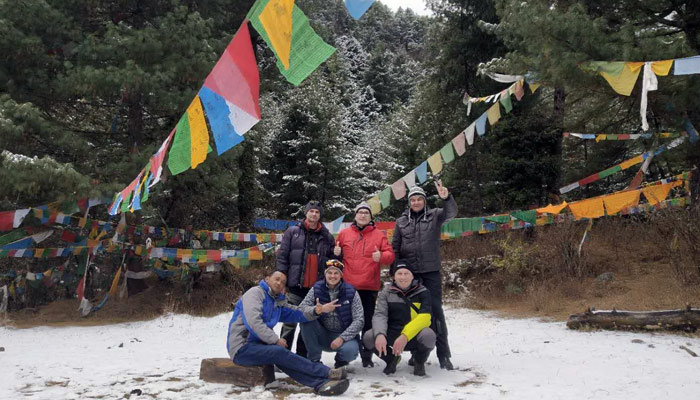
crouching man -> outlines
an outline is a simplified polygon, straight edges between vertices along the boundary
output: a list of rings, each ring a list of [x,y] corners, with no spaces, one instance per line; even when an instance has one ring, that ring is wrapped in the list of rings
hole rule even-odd
[[[344,393],[349,385],[345,368],[331,369],[319,363],[314,363],[288,350],[288,344],[272,330],[278,322],[306,322],[333,311],[338,307],[337,301],[311,307],[298,307],[287,304],[283,293],[286,283],[285,273],[275,271],[256,286],[246,291],[236,304],[228,329],[227,348],[233,362],[242,366],[256,366],[273,364],[297,382],[312,387],[318,395],[332,396]]]
[[[308,359],[314,362],[320,362],[322,351],[336,352],[335,361],[335,368],[343,367],[356,359],[359,353],[360,341],[359,335],[364,325],[364,319],[362,302],[360,297],[353,286],[343,280],[344,265],[339,261],[333,259],[326,262],[324,278],[315,283],[300,305],[305,307],[336,302],[339,307],[331,312],[323,315],[313,321],[301,324],[301,333],[306,346]]]
[[[391,374],[395,372],[403,351],[411,351],[414,363],[414,375],[425,376],[425,363],[436,342],[436,335],[430,327],[431,323],[431,301],[429,291],[414,278],[411,268],[403,263],[397,263],[392,269],[391,274],[394,281],[387,283],[379,294],[374,316],[372,322],[372,329],[366,332],[363,338],[364,346],[369,349],[373,349],[386,363],[384,374]]]

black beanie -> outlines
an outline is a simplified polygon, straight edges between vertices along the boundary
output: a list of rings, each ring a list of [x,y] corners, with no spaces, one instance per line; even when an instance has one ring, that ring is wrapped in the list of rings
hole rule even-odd
[[[397,262],[393,264],[390,268],[390,275],[393,277],[398,270],[403,268],[408,270],[413,274],[415,274],[413,268],[404,262],[402,261],[397,261]]]
[[[322,217],[323,215],[323,208],[320,202],[311,200],[305,206],[304,211],[304,215],[306,215],[307,214],[309,210],[314,209],[318,210]]]

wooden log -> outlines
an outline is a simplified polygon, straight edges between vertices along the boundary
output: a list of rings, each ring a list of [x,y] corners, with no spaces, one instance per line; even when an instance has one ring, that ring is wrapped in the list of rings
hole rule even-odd
[[[636,312],[626,311],[618,311],[614,309],[611,311],[593,311],[589,308],[586,312],[569,316],[567,323],[567,327],[571,329],[579,329],[587,327],[615,330],[654,330],[684,331],[695,332],[700,326],[700,309],[694,309],[688,306],[684,309],[663,311]]]
[[[252,387],[260,385],[265,385],[275,380],[274,367],[270,365],[250,367],[237,365],[227,358],[211,358],[202,360],[200,368],[200,379],[207,382],[218,383],[226,383],[244,387]]]

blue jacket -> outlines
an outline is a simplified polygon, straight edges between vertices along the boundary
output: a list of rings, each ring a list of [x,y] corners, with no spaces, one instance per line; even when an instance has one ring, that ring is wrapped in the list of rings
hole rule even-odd
[[[314,281],[323,279],[323,272],[325,269],[325,264],[328,259],[335,258],[333,254],[333,249],[335,245],[335,239],[325,226],[321,224],[321,228],[319,232],[308,232],[303,220],[299,224],[291,227],[286,230],[283,236],[277,256],[276,270],[283,272],[287,275],[287,287],[302,287],[303,279],[305,268],[308,241],[306,236],[311,235],[316,240],[316,244],[318,257],[318,265],[317,276]]]
[[[227,342],[227,349],[231,358],[235,357],[236,352],[248,341],[254,341],[266,344],[276,344],[279,339],[278,335],[273,331],[273,327],[280,322],[306,322],[317,318],[312,307],[300,307],[289,305],[283,293],[274,297],[269,285],[262,279],[258,286],[251,288],[237,301],[232,318],[229,323]]]

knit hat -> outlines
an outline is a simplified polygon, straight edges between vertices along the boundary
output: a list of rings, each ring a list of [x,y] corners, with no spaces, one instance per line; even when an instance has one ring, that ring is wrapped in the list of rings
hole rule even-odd
[[[393,264],[390,268],[390,275],[393,277],[399,269],[405,269],[409,270],[413,275],[415,273],[414,272],[413,268],[404,262],[402,261],[397,261],[397,262]]]
[[[409,198],[415,195],[420,195],[427,199],[426,193],[425,192],[422,188],[418,186],[415,186],[411,188],[409,192],[408,197]]]
[[[324,275],[326,273],[325,272],[332,268],[339,270],[342,275],[344,267],[344,266],[342,262],[338,260],[334,259],[331,259],[326,262],[326,267],[324,271]]]
[[[373,218],[373,216],[371,208],[368,203],[364,202],[356,206],[354,210],[354,214],[357,214],[360,209],[367,209],[370,213],[370,218]]]
[[[314,209],[318,210],[322,217],[323,215],[323,208],[320,202],[312,200],[308,202],[305,206],[304,211],[304,215],[305,215],[309,212],[307,211]]]

